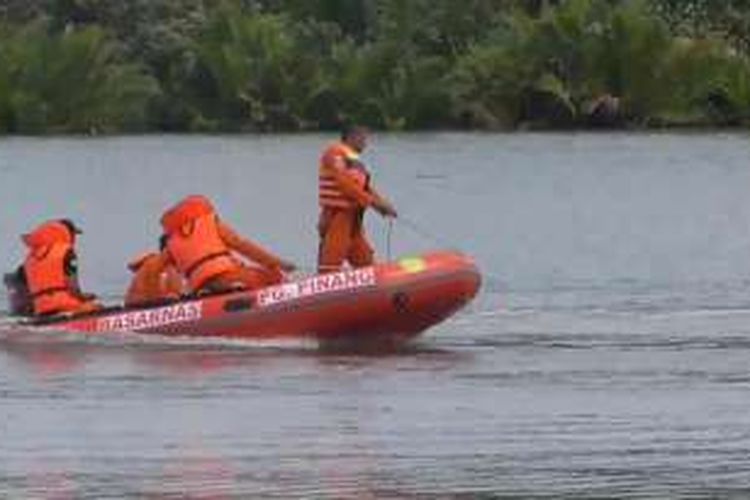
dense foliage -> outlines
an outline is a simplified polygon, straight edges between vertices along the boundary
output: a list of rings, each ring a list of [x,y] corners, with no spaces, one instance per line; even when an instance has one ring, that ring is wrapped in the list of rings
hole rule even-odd
[[[87,133],[153,130],[188,131],[241,131],[306,130],[337,127],[342,121],[356,121],[387,129],[621,126],[704,125],[750,125],[750,0],[92,0],[0,0],[0,133],[76,132]]]

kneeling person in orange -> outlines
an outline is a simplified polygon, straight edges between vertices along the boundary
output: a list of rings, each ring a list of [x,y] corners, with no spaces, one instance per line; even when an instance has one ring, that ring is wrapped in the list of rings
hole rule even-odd
[[[289,272],[295,269],[294,265],[277,257],[254,243],[240,237],[227,225],[220,220],[211,202],[206,197],[194,195],[186,198],[170,209],[162,216],[161,223],[167,237],[165,252],[187,281],[191,292],[221,292],[236,289],[254,289],[279,283],[284,279],[284,272]],[[245,265],[237,258],[236,254],[242,255],[253,264]]]
[[[167,300],[179,299],[185,290],[183,279],[164,253],[166,245],[166,237],[160,239],[160,252],[144,253],[129,263],[128,267],[134,274],[125,298],[125,306],[130,307],[152,304]]]
[[[101,307],[95,300],[95,295],[81,293],[78,280],[77,258],[74,247],[76,235],[82,233],[68,218],[46,222],[21,238],[30,251],[23,265],[24,275],[35,315],[42,316],[66,313],[73,314],[95,311]]]
[[[396,217],[397,213],[389,201],[379,194],[371,184],[370,174],[360,159],[360,154],[366,149],[368,132],[365,128],[356,126],[343,130],[340,141],[331,145],[324,151],[320,161],[319,174],[319,202],[321,210],[318,228],[320,239],[318,262],[318,269],[320,273],[338,271],[346,260],[352,267],[364,267],[374,263],[374,251],[364,232],[363,221],[365,209],[372,206],[382,215],[388,217]]]

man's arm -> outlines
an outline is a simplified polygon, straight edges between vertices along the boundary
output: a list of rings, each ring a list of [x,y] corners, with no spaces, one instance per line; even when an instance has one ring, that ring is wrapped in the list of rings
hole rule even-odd
[[[81,289],[79,280],[77,254],[71,249],[65,257],[64,264],[64,272],[67,277],[69,292],[83,300],[93,300],[97,298],[96,294],[84,293]]]
[[[219,220],[218,227],[220,236],[230,248],[247,258],[262,265],[267,268],[274,269],[281,269],[285,271],[293,271],[296,267],[291,263],[286,261],[278,257],[255,243],[243,238],[239,235],[229,226]]]
[[[393,205],[383,196],[377,191],[371,187],[370,192],[374,199],[373,206],[381,215],[394,218],[398,216],[397,212]]]
[[[341,190],[345,195],[352,199],[361,207],[365,208],[371,206],[384,216],[396,217],[397,213],[392,204],[383,196],[378,193],[373,187],[365,188],[359,185],[356,180],[347,174],[343,158],[336,158],[334,166],[324,166],[326,172],[330,173]]]

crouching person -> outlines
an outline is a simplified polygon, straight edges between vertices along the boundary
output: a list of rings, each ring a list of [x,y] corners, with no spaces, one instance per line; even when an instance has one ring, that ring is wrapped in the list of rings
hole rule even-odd
[[[166,301],[179,299],[186,291],[182,277],[172,264],[164,251],[166,247],[166,236],[161,236],[160,241],[160,252],[150,252],[140,255],[128,264],[128,269],[134,274],[125,297],[125,307],[142,306],[161,303]]]
[[[21,271],[16,273],[25,283],[31,310],[34,316],[47,316],[59,314],[77,314],[96,311],[101,308],[94,295],[84,293],[80,290],[75,246],[76,238],[82,232],[67,218],[45,222],[21,238],[29,250]]]
[[[161,223],[167,238],[165,251],[187,282],[191,293],[217,293],[235,290],[251,290],[279,283],[284,280],[284,273],[294,271],[294,265],[276,256],[254,243],[241,237],[226,224],[220,220],[211,202],[206,197],[194,195],[186,198],[170,209],[162,216]],[[247,262],[240,260],[241,255]]]

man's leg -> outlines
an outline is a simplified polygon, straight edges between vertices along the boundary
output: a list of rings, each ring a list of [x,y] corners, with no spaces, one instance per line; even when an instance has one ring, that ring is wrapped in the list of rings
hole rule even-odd
[[[350,249],[352,241],[352,228],[353,218],[350,212],[342,210],[338,210],[330,213],[326,220],[322,221],[320,229],[321,237],[318,260],[318,272],[323,273],[332,272],[340,270],[346,257]]]
[[[238,264],[236,268],[225,272],[211,279],[201,290],[216,293],[244,290],[254,290],[283,282],[283,273],[279,270],[270,270],[258,267]]]
[[[283,274],[279,269],[274,270],[252,266],[241,265],[235,272],[236,276],[249,290],[253,290],[278,284],[282,282],[284,278]]]
[[[354,237],[353,237],[348,257],[349,261],[353,267],[364,267],[373,265],[375,261],[374,256],[374,249],[364,233],[364,229],[360,229]]]

